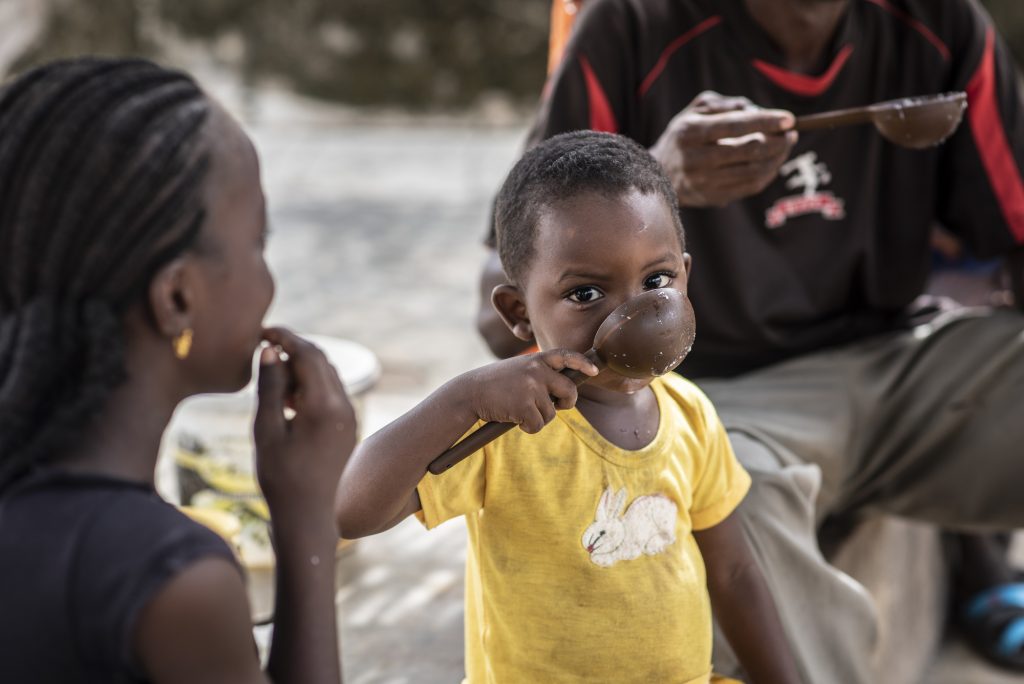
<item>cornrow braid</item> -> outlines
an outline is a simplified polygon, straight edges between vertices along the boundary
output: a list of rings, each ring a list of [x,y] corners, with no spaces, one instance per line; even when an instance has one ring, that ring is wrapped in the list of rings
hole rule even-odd
[[[126,307],[141,296],[154,271],[195,242],[205,215],[200,195],[209,160],[202,129],[210,110],[209,100],[190,77],[143,60],[84,58],[48,64],[26,73],[0,89],[0,491],[31,468],[61,452],[100,409],[112,390],[125,379],[121,317]]]

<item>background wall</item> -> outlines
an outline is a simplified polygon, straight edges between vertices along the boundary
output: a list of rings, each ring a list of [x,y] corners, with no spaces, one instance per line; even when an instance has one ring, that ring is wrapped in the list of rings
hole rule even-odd
[[[63,55],[87,52],[148,54],[198,69],[197,59],[236,73],[249,85],[272,82],[306,95],[356,106],[369,105],[433,111],[462,111],[498,100],[526,112],[533,106],[544,76],[550,0],[254,0],[0,0],[0,73]],[[1024,2],[1020,0],[983,0],[1020,60],[1024,57]]]
[[[235,70],[250,84],[272,81],[310,96],[357,105],[396,106],[417,110],[447,111],[465,109],[495,96],[519,104],[534,101],[545,73],[549,0],[243,0],[0,0],[0,17],[20,18],[20,30],[9,21],[0,21],[0,44],[6,31],[18,34],[17,44],[26,46],[15,58],[7,57],[7,66],[17,69],[59,56],[86,52],[142,54],[190,62],[205,58],[214,66]],[[0,74],[4,68],[4,54],[0,50]]]

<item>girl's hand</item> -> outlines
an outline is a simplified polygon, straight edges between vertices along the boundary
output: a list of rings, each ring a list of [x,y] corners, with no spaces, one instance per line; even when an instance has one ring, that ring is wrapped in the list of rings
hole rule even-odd
[[[537,433],[555,417],[556,409],[570,409],[576,404],[577,388],[575,383],[559,371],[566,369],[575,369],[590,377],[598,375],[599,370],[584,354],[564,349],[556,349],[497,362],[466,374],[462,378],[468,384],[466,392],[471,410],[477,419],[495,422],[514,423],[527,433]]]
[[[284,329],[267,329],[263,338],[272,345],[261,352],[258,388],[259,402],[254,426],[257,477],[273,517],[284,518],[289,522],[308,523],[316,520],[331,521],[334,497],[338,481],[356,441],[356,421],[354,412],[336,372],[319,348]],[[285,407],[294,409],[294,417],[286,418]],[[287,355],[287,361],[281,358],[278,348]]]

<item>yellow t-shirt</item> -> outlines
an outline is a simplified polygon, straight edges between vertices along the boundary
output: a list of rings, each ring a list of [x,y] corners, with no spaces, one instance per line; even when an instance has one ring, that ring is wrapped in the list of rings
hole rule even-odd
[[[616,447],[594,430],[576,409],[562,412],[536,436],[513,430],[439,476],[427,475],[417,487],[422,504],[420,518],[429,529],[460,514],[466,516],[469,536],[465,619],[467,680],[471,684],[594,682],[678,684],[709,681],[711,666],[711,616],[703,562],[691,531],[715,526],[732,512],[749,489],[750,478],[735,459],[725,432],[709,400],[692,384],[673,373],[652,382],[660,413],[659,429],[651,444],[635,452]]]

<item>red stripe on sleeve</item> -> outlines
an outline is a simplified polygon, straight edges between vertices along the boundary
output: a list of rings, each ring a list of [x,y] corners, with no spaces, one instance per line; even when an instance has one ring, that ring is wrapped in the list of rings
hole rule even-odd
[[[714,15],[706,19],[676,39],[663,51],[655,65],[643,80],[638,90],[639,96],[644,96],[665,68],[671,55],[696,37],[722,22],[721,16]]]
[[[795,94],[806,97],[815,97],[821,95],[831,86],[851,55],[854,49],[852,45],[845,45],[838,53],[827,71],[820,76],[814,77],[790,71],[758,59],[753,60],[753,66],[776,85]]]
[[[586,85],[590,115],[589,127],[593,130],[603,132],[618,133],[618,126],[612,108],[601,84],[587,59],[582,54],[579,58],[579,62],[582,69]]]
[[[988,28],[985,49],[980,65],[966,87],[969,107],[967,113],[971,130],[990,184],[996,196],[1005,220],[1018,243],[1024,243],[1024,183],[1007,139],[997,100],[994,43],[994,29]]]

